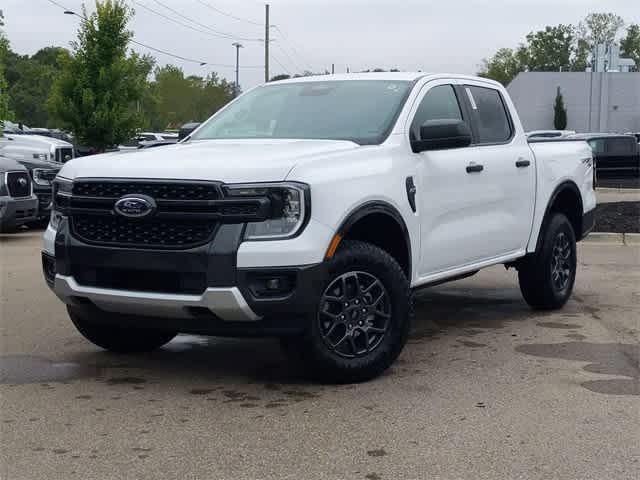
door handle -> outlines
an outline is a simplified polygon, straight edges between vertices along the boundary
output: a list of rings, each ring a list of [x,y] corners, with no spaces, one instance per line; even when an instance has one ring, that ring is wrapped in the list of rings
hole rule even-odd
[[[530,166],[531,162],[528,160],[522,159],[518,159],[520,160],[516,161],[516,167],[519,168],[525,168]]]
[[[484,170],[484,166],[479,164],[471,164],[466,167],[467,174],[468,173],[472,173],[481,172]]]

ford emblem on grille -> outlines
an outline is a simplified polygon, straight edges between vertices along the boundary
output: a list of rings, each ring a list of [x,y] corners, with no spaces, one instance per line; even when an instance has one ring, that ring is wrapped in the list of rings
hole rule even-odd
[[[156,209],[156,202],[150,197],[143,195],[128,195],[117,200],[114,206],[115,212],[122,216],[132,218],[140,218],[145,217],[153,213]]]

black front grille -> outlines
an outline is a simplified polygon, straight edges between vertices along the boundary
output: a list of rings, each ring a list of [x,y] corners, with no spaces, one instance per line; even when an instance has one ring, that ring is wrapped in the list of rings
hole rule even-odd
[[[8,172],[6,176],[8,191],[10,196],[18,198],[23,197],[27,197],[31,195],[31,180],[28,172]]]
[[[15,213],[15,218],[19,220],[28,219],[33,217],[37,214],[35,209],[27,209],[25,210],[16,210]]]
[[[84,242],[104,245],[144,247],[151,248],[188,248],[203,244],[210,240],[214,232],[216,224],[215,222],[199,219],[192,220],[178,219],[164,219],[156,218],[149,220],[128,219],[124,217],[86,214],[74,214],[71,219],[72,227],[75,236]]]
[[[55,160],[56,162],[65,163],[69,160],[73,158],[73,148],[71,147],[60,147],[56,149],[55,154]]]
[[[80,266],[76,266],[71,268],[73,277],[80,285],[94,287],[159,293],[186,294],[200,295],[207,289],[206,274],[202,272],[188,272],[139,270]]]
[[[73,190],[74,195],[102,198],[112,198],[116,199],[129,194],[141,194],[149,196],[157,200],[216,200],[221,197],[219,188],[217,184],[209,183],[176,183],[154,182],[125,182],[94,181],[90,182],[80,182],[74,183]]]

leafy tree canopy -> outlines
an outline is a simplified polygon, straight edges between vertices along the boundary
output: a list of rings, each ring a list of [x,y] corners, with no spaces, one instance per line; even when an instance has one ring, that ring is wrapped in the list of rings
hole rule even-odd
[[[479,75],[496,80],[506,85],[512,81],[518,73],[526,71],[583,71],[588,67],[590,55],[594,45],[598,43],[613,43],[624,23],[623,18],[611,13],[591,13],[578,26],[568,25],[547,26],[543,30],[529,33],[526,37],[525,42],[515,49],[505,48],[499,49],[491,58],[483,60]],[[635,40],[630,40],[628,47],[631,51]]]
[[[627,29],[625,37],[621,40],[620,44],[623,55],[628,58],[632,58],[636,64],[636,70],[640,70],[640,25],[636,24],[631,24]]]
[[[62,70],[54,83],[48,103],[49,110],[61,123],[63,127],[72,131],[81,144],[100,150],[119,144],[132,137],[142,124],[142,116],[132,105],[142,100],[153,60],[134,53],[126,53],[132,33],[126,28],[133,12],[123,0],[97,0],[95,13],[89,16],[83,8],[83,18],[76,43],[70,56],[66,58],[61,58]]]

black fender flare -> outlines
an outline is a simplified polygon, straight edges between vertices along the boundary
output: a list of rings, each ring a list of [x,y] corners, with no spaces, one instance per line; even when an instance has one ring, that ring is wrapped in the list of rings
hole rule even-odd
[[[536,252],[538,252],[541,247],[542,235],[549,220],[552,207],[560,194],[567,190],[571,191],[577,195],[579,201],[580,219],[584,213],[584,210],[581,193],[577,185],[573,181],[567,180],[557,186],[549,198],[542,221],[536,244]],[[577,240],[582,235],[582,231],[576,231],[575,233]]]
[[[412,257],[411,240],[407,226],[400,212],[392,205],[384,201],[377,200],[370,201],[360,205],[350,212],[340,226],[337,231],[343,238],[347,235],[350,229],[360,220],[371,214],[382,214],[392,219],[399,227],[402,231],[407,252],[408,258],[408,278],[411,282],[412,266],[413,268]]]

